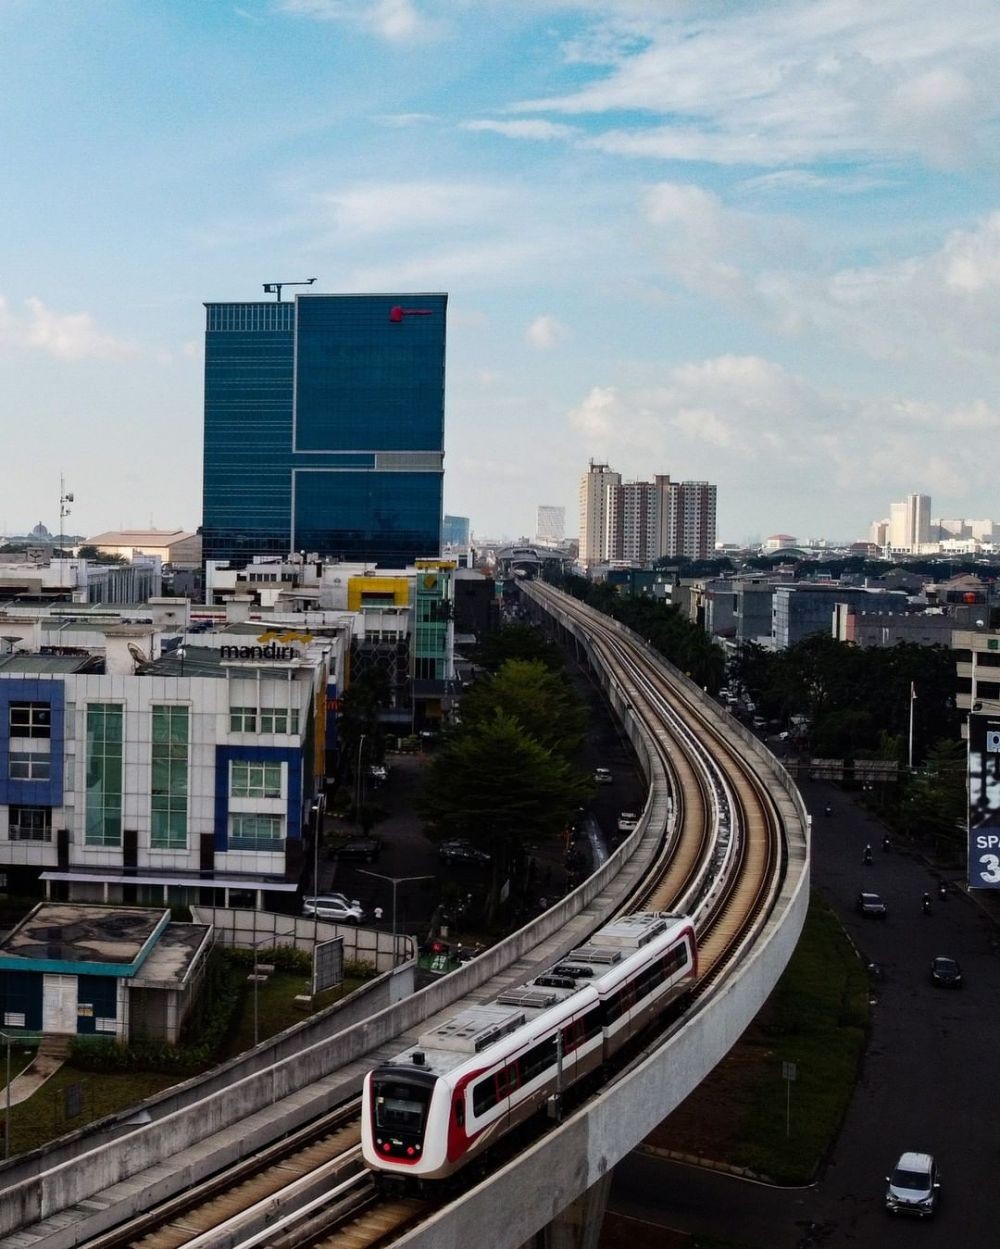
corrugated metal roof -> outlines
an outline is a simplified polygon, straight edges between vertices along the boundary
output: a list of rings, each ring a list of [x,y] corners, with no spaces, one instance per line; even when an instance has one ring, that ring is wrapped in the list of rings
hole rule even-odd
[[[0,657],[0,672],[9,673],[49,673],[60,672],[69,673],[82,671],[91,662],[93,657],[89,655],[46,655],[24,652],[18,652],[13,654]]]

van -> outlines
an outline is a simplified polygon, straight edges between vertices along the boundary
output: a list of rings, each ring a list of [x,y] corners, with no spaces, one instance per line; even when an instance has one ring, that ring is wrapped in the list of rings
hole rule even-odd
[[[904,1152],[900,1157],[891,1175],[886,1177],[885,1207],[891,1213],[910,1213],[920,1217],[930,1217],[934,1213],[939,1196],[940,1180],[934,1159],[929,1153]]]

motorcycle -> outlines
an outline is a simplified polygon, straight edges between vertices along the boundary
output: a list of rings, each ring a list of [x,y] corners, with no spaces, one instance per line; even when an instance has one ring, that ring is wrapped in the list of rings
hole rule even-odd
[[[882,848],[883,852],[888,853],[891,849],[891,842],[889,836],[884,836],[882,839]]]
[[[925,893],[921,901],[922,913],[928,917],[931,913],[931,899],[929,895]]]
[[[866,846],[863,855],[863,865],[870,866],[873,861],[871,846]]]
[[[939,900],[944,901],[947,899],[947,885],[942,881],[938,886],[938,894]]]
[[[824,808],[824,812],[825,816],[830,817],[832,814],[832,807],[830,803],[827,803]]]

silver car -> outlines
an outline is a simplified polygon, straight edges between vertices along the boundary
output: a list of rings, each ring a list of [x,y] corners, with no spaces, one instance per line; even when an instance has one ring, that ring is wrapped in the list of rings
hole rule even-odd
[[[340,893],[331,893],[323,895],[310,896],[303,898],[303,915],[333,922],[360,924],[364,918],[364,911],[359,901],[350,899]]]
[[[886,1177],[885,1207],[891,1213],[909,1213],[921,1217],[933,1216],[939,1196],[940,1180],[934,1159],[930,1154],[917,1152],[905,1152],[900,1157],[891,1175]]]

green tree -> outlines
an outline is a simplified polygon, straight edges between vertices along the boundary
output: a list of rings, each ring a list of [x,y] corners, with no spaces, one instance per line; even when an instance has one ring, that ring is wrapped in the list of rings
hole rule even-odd
[[[516,889],[529,842],[551,836],[565,827],[573,811],[592,794],[591,781],[528,735],[514,717],[496,709],[492,717],[450,736],[426,767],[417,807],[440,839],[460,834],[491,855],[492,876],[487,919],[492,924],[498,915],[503,887],[508,882]]]
[[[462,729],[467,730],[491,720],[498,710],[514,718],[526,734],[563,759],[572,760],[578,755],[585,738],[587,726],[586,708],[564,676],[556,674],[541,661],[512,659],[505,662],[496,674],[479,679],[463,697],[461,705]]]
[[[561,649],[533,626],[521,623],[512,623],[484,636],[474,651],[472,657],[477,664],[491,672],[497,672],[508,660],[515,659],[540,662],[553,671],[564,668],[564,659]]]
[[[933,839],[939,851],[946,847],[960,856],[964,840],[964,829],[967,811],[967,764],[965,743],[960,740],[941,739],[933,743],[923,764],[910,779],[903,802],[903,813],[908,828],[918,835]]]

